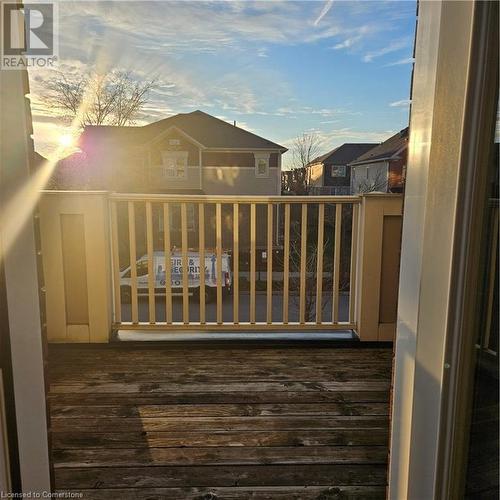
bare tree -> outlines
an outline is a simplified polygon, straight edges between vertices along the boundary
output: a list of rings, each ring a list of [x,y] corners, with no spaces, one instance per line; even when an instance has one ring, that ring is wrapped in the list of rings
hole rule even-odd
[[[88,75],[76,80],[71,80],[62,74],[53,79],[49,85],[48,101],[63,111],[67,118],[71,120],[76,118],[81,126],[92,125],[116,125],[121,126],[133,123],[146,103],[149,93],[155,84],[155,80],[140,81],[133,78],[130,72],[112,72],[105,75]]]
[[[292,158],[293,168],[303,168],[308,166],[314,158],[318,156],[320,148],[320,139],[317,133],[313,131],[314,132],[305,132],[295,138],[292,145]]]
[[[320,151],[320,139],[318,133],[314,132],[305,132],[295,138],[292,144],[291,150],[292,156],[292,168],[294,172],[293,191],[297,194],[306,194],[310,181],[310,170],[308,167],[312,160],[318,156]]]

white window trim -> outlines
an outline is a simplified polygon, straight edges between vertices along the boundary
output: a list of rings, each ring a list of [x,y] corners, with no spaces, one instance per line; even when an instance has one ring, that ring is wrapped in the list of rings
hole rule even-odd
[[[161,155],[162,161],[161,165],[159,166],[162,170],[163,177],[174,180],[186,180],[188,173],[188,151],[170,151],[161,151]],[[175,168],[168,166],[166,160],[169,158],[174,158],[176,163]],[[177,175],[168,176],[166,173],[168,170],[175,171]],[[182,168],[177,165],[177,161],[181,159],[183,163]],[[183,175],[178,175],[180,170]]]
[[[260,178],[269,178],[269,167],[270,153],[254,153],[255,163],[255,177]],[[263,174],[259,173],[259,162],[263,160],[267,161],[266,162],[266,172]]]
[[[346,177],[347,173],[347,169],[346,165],[331,165],[330,176],[333,177],[337,178],[342,177]],[[344,172],[343,173],[342,175],[336,174],[334,174],[334,169],[340,169]]]

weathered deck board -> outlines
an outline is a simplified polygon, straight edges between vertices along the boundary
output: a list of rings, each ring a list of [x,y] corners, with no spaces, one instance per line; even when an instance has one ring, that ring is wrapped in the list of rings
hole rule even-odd
[[[83,489],[100,488],[163,488],[204,487],[233,487],[237,485],[242,487],[281,486],[317,486],[340,485],[351,486],[356,485],[371,486],[384,485],[386,480],[386,468],[385,464],[373,465],[345,465],[309,465],[297,464],[293,466],[271,465],[241,465],[153,467],[128,468],[124,467],[55,469],[56,486],[60,488],[79,488]]]
[[[52,450],[55,484],[58,490],[83,492],[87,499],[196,499],[207,498],[242,499],[276,499],[385,498],[388,431],[388,404],[392,353],[390,349],[322,348],[317,347],[216,349],[195,346],[191,349],[119,346],[51,346],[49,367]]]
[[[111,449],[144,447],[146,441],[151,448],[174,447],[217,447],[234,446],[238,447],[249,446],[331,446],[335,445],[352,446],[364,446],[368,445],[383,446],[387,445],[388,433],[386,428],[380,429],[373,428],[365,429],[354,429],[302,430],[299,434],[296,429],[288,431],[278,431],[274,430],[245,432],[233,431],[163,432],[119,432],[107,433],[79,430],[77,434],[73,431],[53,431],[52,436],[52,446],[53,450],[60,449],[102,448]]]
[[[191,499],[210,500],[220,498],[228,500],[244,500],[248,499],[269,500],[316,500],[320,499],[329,500],[335,500],[339,499],[346,500],[354,499],[359,500],[385,499],[385,487],[350,486],[336,487],[277,487],[262,487],[244,488],[240,487],[222,488],[150,489],[82,490],[77,491],[84,494],[84,498],[95,500],[108,500],[116,498],[122,500],[141,500],[146,498],[150,500],[163,500],[167,499],[184,500]]]
[[[297,403],[259,404],[194,404],[174,405],[142,405],[139,409],[126,405],[108,406],[69,406],[53,404],[51,410],[52,416],[68,418],[117,417],[127,418],[140,416],[141,418],[164,417],[198,417],[271,416],[287,415],[291,416],[316,415],[320,416],[343,415],[387,415],[387,405],[383,403],[317,403],[313,405]]]
[[[388,403],[388,390],[383,391],[360,391],[296,392],[292,391],[288,392],[275,391],[259,392],[252,391],[246,392],[208,392],[149,393],[145,392],[137,393],[97,393],[83,394],[67,393],[49,394],[49,400],[55,404],[64,405],[84,405],[88,407],[98,405],[126,405],[131,406],[156,404],[160,405],[177,404],[225,404],[276,403],[293,403],[299,401],[303,403],[315,404],[325,402],[357,402],[362,403],[379,402]]]

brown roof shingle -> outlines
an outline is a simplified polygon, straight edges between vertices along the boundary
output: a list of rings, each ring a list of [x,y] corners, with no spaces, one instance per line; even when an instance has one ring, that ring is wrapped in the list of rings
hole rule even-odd
[[[377,146],[371,149],[351,162],[350,165],[360,165],[360,164],[386,160],[392,157],[408,143],[408,127],[407,127],[391,137]]]
[[[265,149],[278,150],[285,152],[287,148],[201,111],[197,110],[190,113],[183,113],[140,127],[90,126],[86,127],[81,137],[80,143],[83,150],[87,144],[103,141],[118,142],[122,141],[134,145],[141,145],[152,140],[165,130],[173,126],[179,129],[207,148],[234,149]]]
[[[317,163],[323,163],[329,165],[346,165],[348,164],[379,144],[377,143],[345,143],[332,150],[327,153],[316,158],[310,162],[311,165]]]

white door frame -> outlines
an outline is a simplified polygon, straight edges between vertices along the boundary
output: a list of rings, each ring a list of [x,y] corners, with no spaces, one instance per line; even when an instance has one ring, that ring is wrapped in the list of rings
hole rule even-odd
[[[26,212],[26,218],[13,224],[8,215],[0,221],[0,255],[3,259],[5,280],[12,365],[12,374],[15,403],[18,449],[22,493],[50,493],[50,478],[45,387],[36,246],[32,211],[28,208]],[[24,208],[29,207],[33,197],[39,194],[35,184],[30,191],[29,161],[33,150],[31,117],[25,94],[29,92],[26,70],[0,70],[0,214],[22,213]],[[18,203],[11,205],[12,193],[26,193],[24,197],[17,196]],[[14,206],[14,210],[6,211],[7,206]]]
[[[449,442],[450,427],[445,420],[449,411],[450,382],[456,369],[457,354],[453,344],[465,333],[457,327],[457,319],[461,313],[454,287],[457,283],[457,251],[462,244],[459,238],[463,224],[464,186],[470,177],[465,174],[477,166],[471,154],[472,131],[470,126],[472,111],[480,105],[470,92],[477,76],[474,65],[478,47],[477,34],[474,30],[478,9],[475,1],[420,1],[415,57],[408,165],[404,213],[393,397],[389,483],[389,499],[394,500],[412,500],[449,498],[449,472],[443,464]]]

